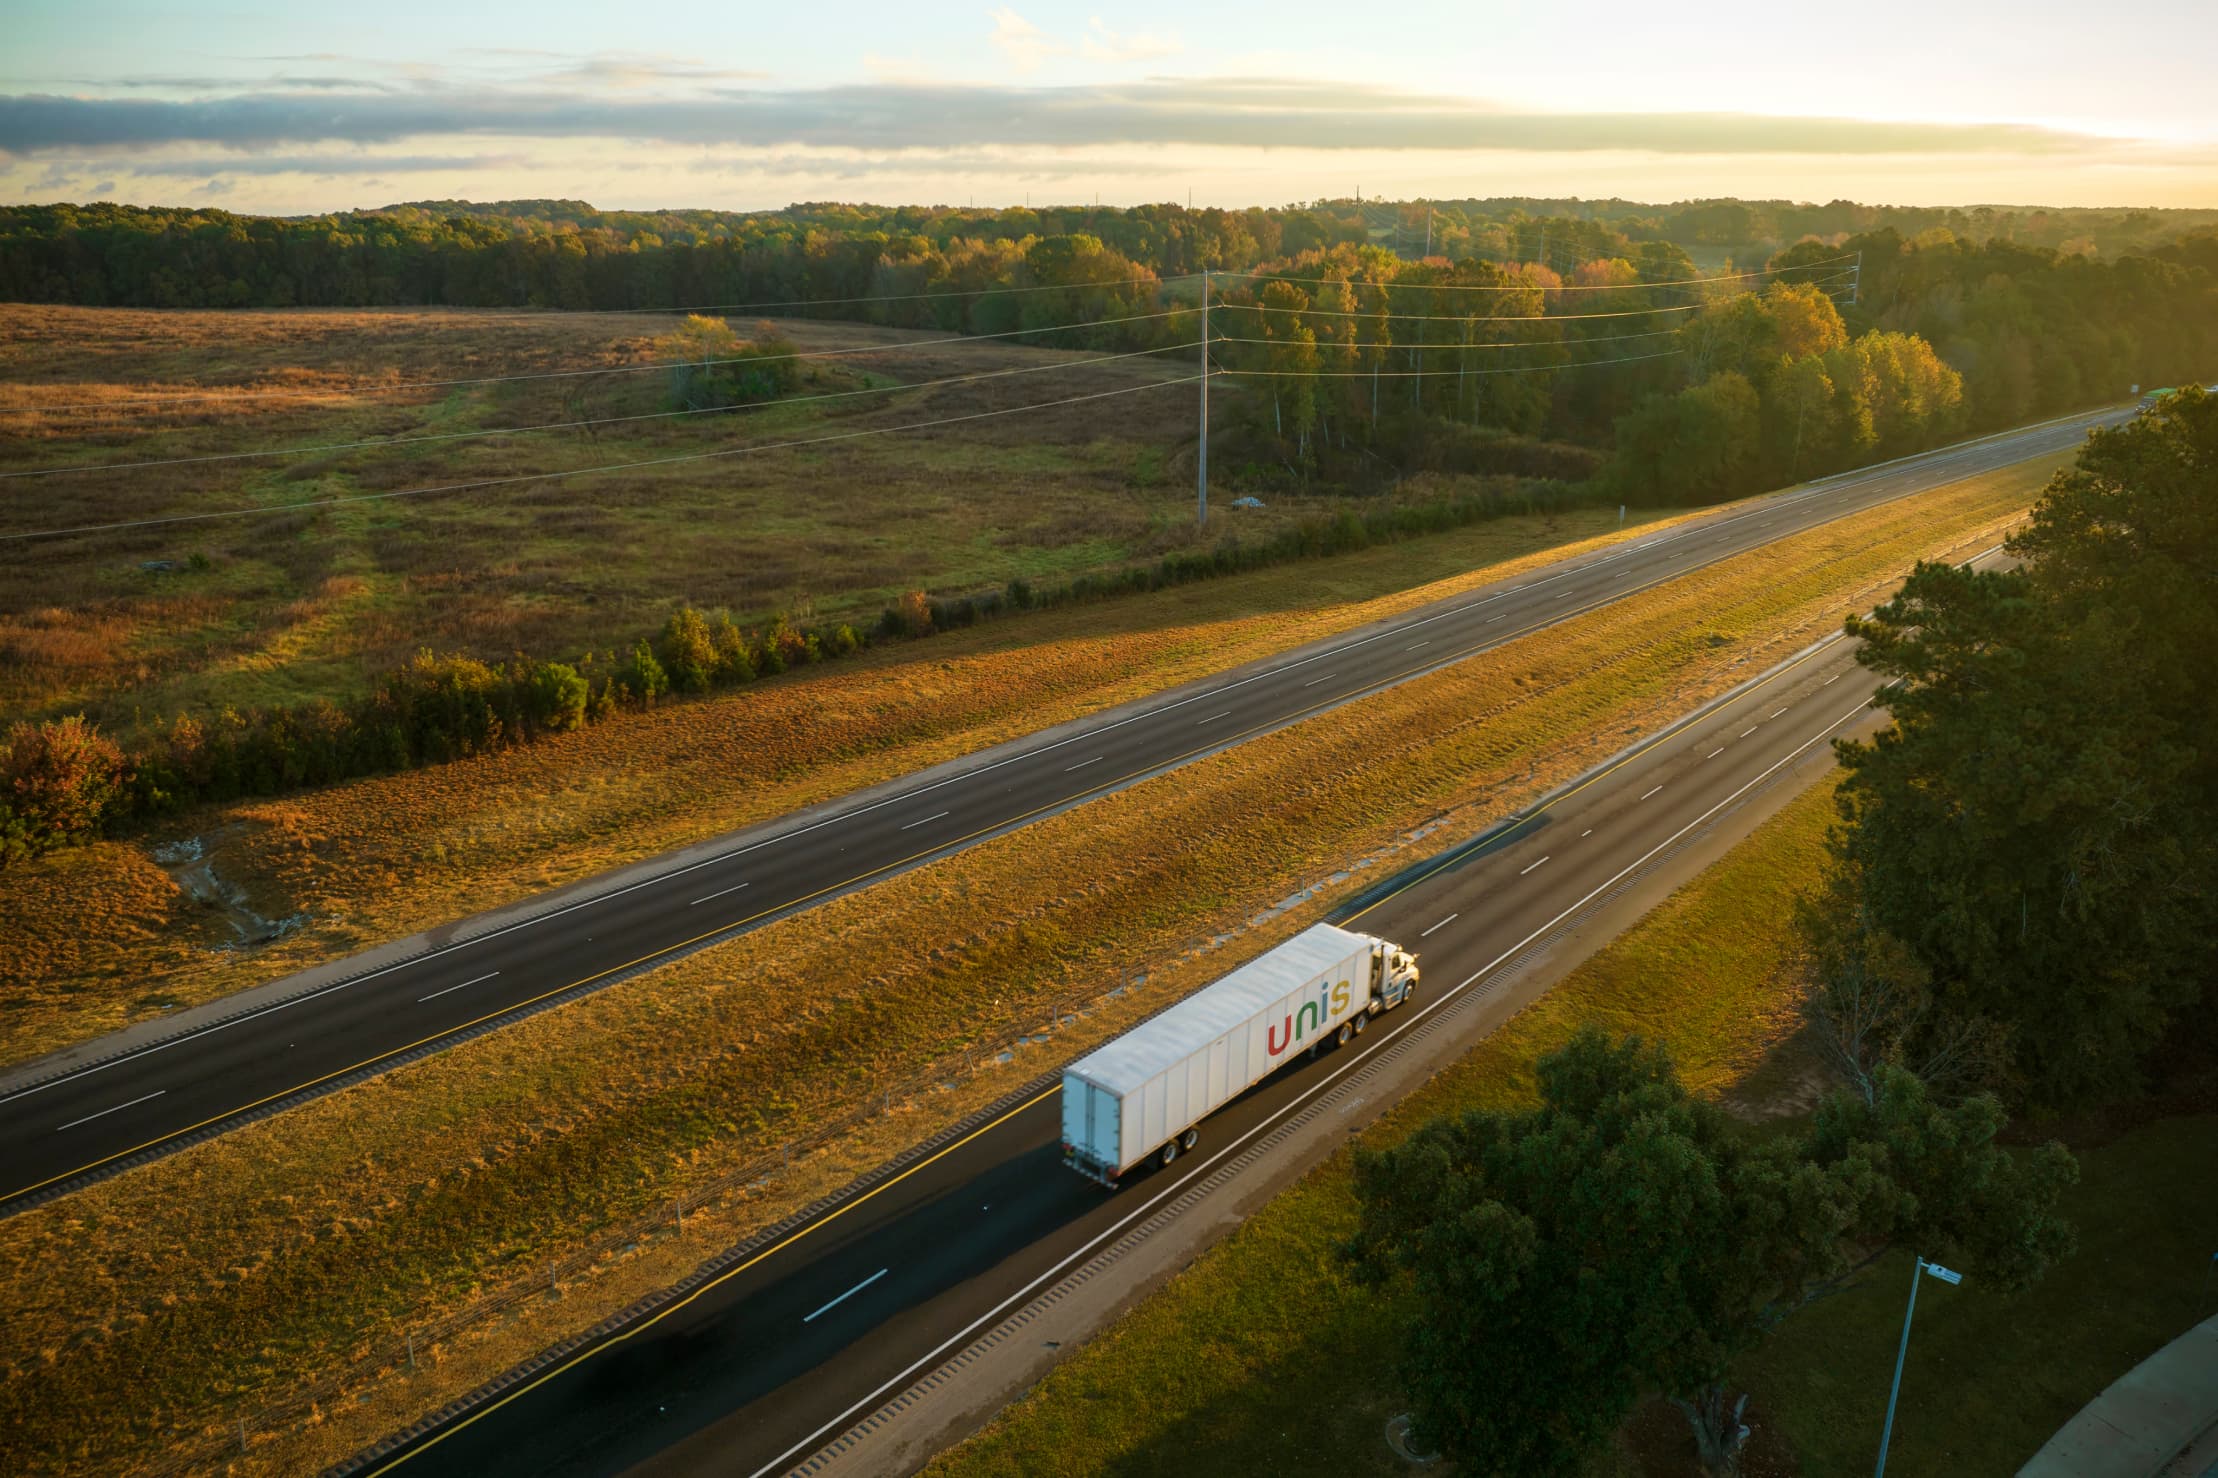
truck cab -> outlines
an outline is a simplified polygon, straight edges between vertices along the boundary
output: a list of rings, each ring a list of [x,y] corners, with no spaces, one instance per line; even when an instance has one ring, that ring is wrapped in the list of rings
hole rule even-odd
[[[1369,1014],[1374,1016],[1399,1006],[1415,992],[1420,977],[1415,956],[1390,942],[1379,939],[1372,950]]]

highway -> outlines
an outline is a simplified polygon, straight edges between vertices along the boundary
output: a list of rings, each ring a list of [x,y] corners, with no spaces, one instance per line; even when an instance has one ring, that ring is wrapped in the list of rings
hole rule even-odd
[[[577,1352],[532,1383],[384,1454],[365,1471],[414,1477],[616,1473],[766,1475],[790,1470],[1271,1127],[1460,993],[1497,989],[1526,958],[1709,827],[1730,827],[1743,806],[1777,782],[1800,783],[1831,762],[1829,740],[1881,721],[1869,704],[1877,679],[1854,663],[1852,643],[1838,636],[1649,739],[1487,835],[1406,870],[1334,916],[1416,951],[1424,978],[1415,1002],[1378,1018],[1350,1045],[1292,1065],[1206,1121],[1198,1151],[1109,1192],[1060,1165],[1057,1091],[1050,1089],[896,1180],[821,1215],[683,1300]]]
[[[442,931],[417,954],[107,1056],[81,1054],[76,1065],[0,1095],[0,1215],[22,1208],[531,1011],[1200,757],[1786,536],[1922,490],[2077,445],[2089,427],[2126,419],[2131,410],[2113,407],[1847,474],[1543,568],[1233,672],[1203,679],[1045,735],[1011,742],[870,796],[749,829],[703,857],[475,934],[467,923]],[[1494,915],[1480,906],[1427,941],[1448,950]],[[1547,863],[1540,888],[1573,871],[1571,850]]]

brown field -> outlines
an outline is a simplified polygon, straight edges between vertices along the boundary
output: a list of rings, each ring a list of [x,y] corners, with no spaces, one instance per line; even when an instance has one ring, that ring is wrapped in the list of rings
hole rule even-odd
[[[576,1004],[0,1223],[0,1276],[13,1311],[0,1346],[0,1424],[18,1469],[107,1469],[140,1459],[177,1431],[222,1430],[263,1391],[285,1387],[481,1289],[538,1277],[545,1258],[754,1156],[936,1054],[1039,1016],[1047,1002],[1100,990],[1130,966],[1153,970],[1351,858],[1379,853],[1438,812],[1456,818],[1433,842],[1467,833],[1609,749],[1831,626],[1919,555],[1957,550],[2014,516],[2030,496],[2024,477],[1974,481],[1750,554],[812,911]],[[731,1208],[695,1242],[654,1241],[476,1339],[456,1341],[429,1370],[324,1408],[313,1422],[258,1436],[242,1471],[295,1471],[325,1463],[542,1343],[669,1281],[712,1246],[794,1203],[777,1192]],[[1093,1012],[1073,1046],[1148,1008],[1151,990]],[[918,1138],[942,1120],[929,1099],[900,1116]],[[792,1017],[763,1018],[764,991],[807,1003]],[[1116,867],[1057,868],[1055,858],[1118,859]]]
[[[177,710],[348,696],[425,644],[500,660],[516,652],[564,658],[630,644],[682,600],[739,615],[869,619],[901,589],[968,590],[1139,559],[1196,542],[1189,503],[1195,399],[1189,386],[893,436],[474,491],[0,545],[0,715],[86,710],[113,727]],[[349,450],[312,450],[360,440],[522,427],[668,409],[666,374],[614,371],[664,361],[654,342],[673,320],[647,314],[521,316],[461,311],[167,312],[11,305],[0,328],[0,405],[37,412],[0,415],[0,473],[294,447],[297,455],[0,480],[0,534],[537,474],[956,416],[1171,380],[1191,371],[1171,355],[1094,364],[1083,353],[979,340],[907,350],[935,336],[821,321],[778,324],[803,351],[873,351],[806,361],[802,396],[1017,369],[984,382],[571,430]],[[606,367],[584,378],[402,390],[410,382]],[[1301,511],[1301,499],[1277,499],[1239,526],[1266,530]],[[133,397],[201,395],[216,399],[148,404]]]
[[[52,855],[0,871],[0,1062],[12,1061],[586,876],[1385,616],[1615,534],[1615,518],[1591,510],[1552,518],[1513,518],[1389,548],[1051,612],[870,652],[855,661],[621,719],[524,750],[277,799],[206,809],[174,820],[152,837]],[[192,901],[149,860],[153,847],[189,836],[203,843],[207,863],[265,919],[308,915],[300,931],[263,948],[237,951],[223,911]],[[76,913],[127,922],[125,927],[87,931],[74,926]]]

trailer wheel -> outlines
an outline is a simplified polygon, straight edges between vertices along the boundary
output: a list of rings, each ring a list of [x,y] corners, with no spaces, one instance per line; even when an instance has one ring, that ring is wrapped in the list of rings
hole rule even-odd
[[[1168,1168],[1177,1159],[1179,1152],[1179,1146],[1177,1141],[1173,1140],[1162,1147],[1158,1155],[1158,1163],[1161,1167]]]
[[[1352,1023],[1354,1034],[1360,1036],[1365,1031],[1368,1019],[1367,1015],[1360,1014],[1354,1018]]]
[[[1198,1145],[1199,1133],[1198,1127],[1190,1127],[1180,1136],[1179,1145],[1182,1150],[1190,1152]]]
[[[1354,1027],[1348,1023],[1343,1023],[1338,1030],[1335,1039],[1337,1045],[1343,1046],[1347,1045],[1354,1035]]]

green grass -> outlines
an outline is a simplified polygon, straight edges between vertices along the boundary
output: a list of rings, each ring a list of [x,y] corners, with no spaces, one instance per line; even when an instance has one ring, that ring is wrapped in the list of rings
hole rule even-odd
[[[1929,1278],[1920,1291],[1889,1467],[1904,1474],[2009,1474],[2025,1463],[2051,1434],[2111,1381],[2218,1308],[2218,1285],[2204,1288],[2205,1271],[2218,1247],[2218,1116],[2162,1120],[2080,1155],[2083,1177],[2064,1203],[2080,1237],[2078,1251],[2035,1286],[2013,1296],[1968,1280],[1954,1289]],[[1870,1282],[1799,1314],[1740,1373],[1799,1453],[1807,1475],[1862,1473],[1874,1458],[1908,1290],[1910,1254],[1884,1259]]]
[[[1383,1445],[1382,1425],[1396,1410],[1397,1311],[1346,1282],[1332,1248],[1356,1226],[1345,1151],[1266,1206],[1179,1277],[1069,1359],[983,1433],[932,1464],[934,1478],[1046,1474],[1356,1475],[1405,1472]],[[2210,1175],[2218,1119],[2163,1121],[2082,1155],[2084,1178],[2067,1202],[2081,1239],[2078,1253],[2023,1295],[1930,1283],[1922,1295],[1893,1460],[1903,1474],[2009,1474],[2110,1380],[2214,1309],[2197,1284],[2218,1237],[2218,1178]],[[1805,1087],[1812,1063],[1795,1036],[1785,948],[1793,895],[1815,875],[1834,789],[1818,785],[1362,1136],[1372,1146],[1398,1140],[1427,1119],[1472,1108],[1512,1108],[1532,1101],[1532,1063],[1586,1022],[1665,1041],[1694,1089],[1747,1103]],[[1908,1254],[1884,1259],[1869,1281],[1801,1313],[1736,1373],[1756,1397],[1752,1409],[1786,1436],[1807,1475],[1860,1474],[1871,1462],[1901,1317]],[[1666,1453],[1679,1435],[1673,1417],[1647,1422],[1641,1450]],[[1596,1459],[1595,1474],[1642,1473],[1629,1443]]]

